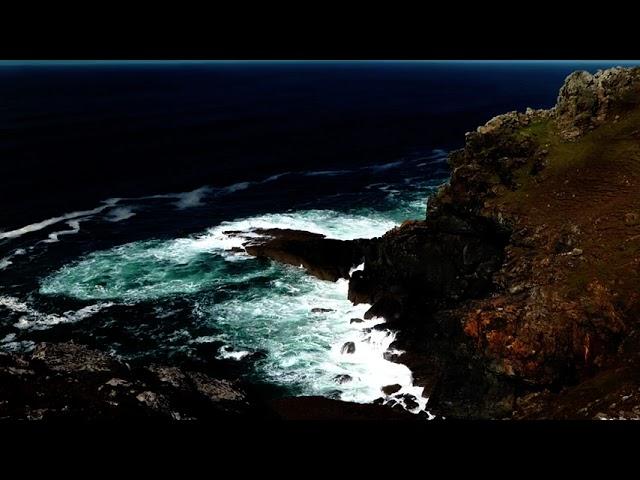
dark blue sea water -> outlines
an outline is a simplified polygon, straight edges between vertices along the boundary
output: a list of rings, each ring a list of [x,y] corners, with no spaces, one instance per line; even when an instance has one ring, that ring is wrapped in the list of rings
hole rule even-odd
[[[420,395],[407,368],[381,358],[393,339],[393,332],[365,329],[382,320],[350,325],[349,319],[363,314],[367,306],[354,307],[346,299],[346,282],[334,284],[310,278],[299,269],[261,261],[228,250],[240,244],[225,231],[261,227],[301,228],[344,239],[377,236],[407,218],[423,218],[428,195],[447,178],[446,151],[461,147],[465,133],[504,111],[552,107],[565,75],[578,68],[594,71],[609,63],[525,62],[339,62],[27,63],[13,62],[0,65],[0,349],[28,350],[36,340],[76,340],[128,357],[166,361],[218,361],[219,368],[297,394],[317,394],[368,402],[379,396],[382,384],[401,383],[404,391]],[[358,344],[356,355],[343,355],[339,347],[347,340]],[[340,385],[334,378],[349,374],[353,380]],[[311,312],[315,307],[330,308],[330,312]]]

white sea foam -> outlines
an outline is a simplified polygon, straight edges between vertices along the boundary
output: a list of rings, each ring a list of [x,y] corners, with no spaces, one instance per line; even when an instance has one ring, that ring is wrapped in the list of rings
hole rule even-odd
[[[285,266],[283,275],[274,280],[270,289],[253,298],[235,298],[221,303],[204,302],[196,307],[195,313],[208,321],[212,321],[223,331],[219,336],[199,337],[198,342],[224,341],[226,345],[219,352],[219,358],[242,358],[251,351],[260,350],[267,352],[267,356],[260,366],[262,376],[278,384],[300,386],[307,395],[331,395],[338,389],[342,400],[367,403],[382,397],[385,402],[392,401],[392,397],[384,398],[381,387],[392,384],[401,384],[401,390],[396,395],[409,394],[415,397],[419,407],[409,410],[415,413],[425,410],[427,399],[422,396],[423,388],[414,386],[410,370],[404,365],[388,361],[383,357],[396,337],[392,331],[372,328],[385,322],[379,318],[350,323],[351,318],[362,318],[369,306],[365,304],[353,305],[347,299],[348,281],[343,279],[336,282],[322,281],[304,274],[294,267]],[[355,353],[343,353],[343,347],[346,342],[355,342]],[[336,380],[346,376],[350,379],[342,384]],[[404,404],[404,399],[394,397],[394,401]]]
[[[369,305],[354,305],[347,299],[348,281],[328,282],[317,279],[294,267],[275,264],[269,266],[248,264],[242,274],[226,274],[224,263],[240,256],[226,252],[229,248],[241,245],[245,239],[224,232],[231,230],[248,230],[252,228],[293,228],[322,233],[334,238],[349,239],[376,236],[395,226],[394,220],[366,212],[350,214],[327,210],[309,210],[281,214],[262,215],[221,224],[198,236],[165,241],[136,242],[101,252],[94,252],[81,261],[66,267],[43,282],[40,292],[44,294],[64,294],[87,300],[144,301],[165,296],[198,293],[193,313],[222,332],[217,336],[202,336],[190,341],[197,343],[220,341],[228,346],[218,353],[221,358],[240,359],[254,351],[266,351],[266,359],[260,362],[261,375],[277,384],[293,386],[308,394],[332,396],[337,389],[342,399],[360,402],[369,402],[384,396],[380,388],[389,384],[401,384],[401,392],[415,395],[422,411],[426,402],[419,387],[413,386],[411,372],[406,366],[388,361],[383,357],[395,335],[387,330],[366,330],[384,321],[379,319],[350,323],[351,318],[362,318]],[[46,328],[62,321],[74,321],[82,312],[63,316],[42,316],[25,305],[13,305],[14,310],[22,308],[27,316],[16,325],[20,328]],[[227,286],[235,284],[253,285],[226,299],[216,300],[208,293],[217,286]],[[353,354],[342,353],[342,346],[349,341],[355,342],[356,350]],[[271,278],[268,285],[260,287],[254,278]],[[337,383],[336,376],[351,376],[350,382]],[[362,263],[351,272],[364,268]],[[181,336],[171,341],[183,341]]]
[[[404,163],[404,160],[400,160],[396,161],[387,163],[368,166],[362,168],[376,172],[380,172],[388,170],[394,168],[398,167]]]
[[[203,201],[206,196],[211,193],[212,189],[209,187],[205,186],[192,191],[178,194],[174,194],[177,199],[175,206],[179,209],[184,209],[191,208],[203,205]]]
[[[199,336],[192,340],[192,343],[212,343],[216,341],[217,341],[217,337],[213,336]]]
[[[54,217],[40,222],[35,223],[10,231],[4,232],[0,232],[0,239],[7,239],[16,238],[28,233],[39,231],[55,224],[73,219],[78,219],[82,220],[99,213],[108,208],[114,205],[117,199],[110,199],[103,202],[104,204],[91,210],[79,211],[68,213],[58,217]]]
[[[355,271],[360,271],[364,270],[365,264],[364,262],[359,265],[350,269],[349,274],[350,277]]]
[[[262,183],[266,183],[270,182],[275,181],[285,176],[290,175],[293,173],[291,172],[284,172],[282,173],[276,174],[266,178],[266,179],[262,181]]]
[[[22,341],[13,341],[7,342],[2,344],[2,350],[12,352],[20,352],[22,353],[33,350],[35,347],[35,342],[28,340]]]
[[[132,207],[118,207],[109,211],[105,219],[110,222],[119,222],[130,218],[136,215]]]
[[[253,182],[240,182],[233,184],[223,188],[218,192],[227,194],[248,189],[249,187]]]
[[[372,209],[360,209],[349,212],[315,209],[258,215],[224,222],[198,235],[166,241],[154,240],[132,243],[90,254],[44,280],[40,290],[41,294],[65,295],[86,300],[123,301],[132,303],[173,296],[192,295],[194,316],[205,325],[211,325],[218,334],[189,339],[187,329],[170,338],[171,343],[189,342],[200,343],[223,342],[225,346],[217,353],[221,358],[240,359],[256,351],[266,352],[266,358],[260,360],[256,367],[267,381],[299,389],[301,394],[335,396],[337,390],[344,400],[367,402],[383,397],[385,402],[396,401],[408,407],[401,395],[411,394],[419,404],[412,412],[425,411],[427,402],[421,387],[414,386],[411,371],[405,365],[388,361],[383,357],[396,337],[392,331],[373,327],[384,323],[382,318],[350,323],[351,318],[362,318],[370,305],[352,305],[347,298],[348,283],[345,279],[334,283],[319,280],[294,267],[247,260],[253,257],[229,251],[258,235],[254,230],[276,228],[302,230],[322,234],[330,238],[346,240],[380,236],[406,218],[418,218],[424,215],[424,192],[416,192],[416,197],[400,196],[391,203],[393,211],[378,212]],[[149,197],[175,200],[184,208],[200,205],[205,198],[234,193],[259,183],[276,180],[288,172],[257,182],[243,182],[221,189],[205,187],[183,194],[169,194]],[[20,328],[46,328],[62,321],[72,321],[91,312],[67,312],[63,316],[45,315],[30,310],[28,305],[13,305],[27,310],[16,326]],[[400,384],[402,389],[391,397],[385,397],[380,388],[390,384]],[[367,168],[389,169],[401,165],[399,161]],[[343,353],[344,342],[354,342],[355,353]],[[394,196],[393,188],[387,184],[378,184]],[[214,296],[220,290],[233,295]],[[364,268],[363,264],[352,269],[351,273]],[[132,199],[112,199],[116,203]],[[347,376],[351,381],[338,382]],[[241,264],[228,262],[243,260]]]
[[[66,235],[75,234],[79,233],[80,229],[80,220],[72,220],[65,223],[71,228],[69,230],[65,230],[53,232],[48,235],[48,239],[42,241],[48,243],[54,243],[59,241],[59,235]]]
[[[305,176],[336,176],[348,174],[353,172],[353,170],[326,170],[322,171],[309,171],[304,173]]]
[[[242,351],[244,350],[237,351],[228,346],[224,346],[220,348],[218,353],[217,358],[222,359],[230,359],[238,361],[250,355],[250,351]]]
[[[11,333],[9,334],[8,334],[0,340],[0,343],[6,343],[13,342],[15,339],[17,335],[15,333]]]
[[[26,303],[14,297],[8,296],[0,296],[0,306],[4,307],[14,312],[23,314],[13,326],[20,329],[39,330],[46,329],[59,324],[66,323],[75,323],[91,316],[103,309],[114,305],[110,302],[93,304],[82,308],[76,311],[68,311],[61,315],[50,314],[41,312],[33,308]]]
[[[258,229],[270,229],[274,228],[300,230],[326,235],[329,238],[348,240],[359,238],[369,238],[381,235],[396,225],[395,220],[378,215],[374,216],[370,212],[354,213],[345,213],[328,210],[313,209],[286,213],[267,214],[230,221],[226,221],[211,229],[197,240],[212,247],[218,246],[225,249],[241,245],[245,240],[236,237],[232,238],[223,232],[228,231],[239,231],[248,232]]]

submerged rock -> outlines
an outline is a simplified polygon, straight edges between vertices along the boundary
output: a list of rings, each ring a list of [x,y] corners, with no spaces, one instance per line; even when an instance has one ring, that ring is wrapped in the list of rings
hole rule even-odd
[[[404,394],[397,397],[403,400],[404,405],[407,409],[412,410],[420,406],[415,396],[414,396],[410,394]]]
[[[397,392],[402,388],[401,385],[397,384],[392,384],[394,385],[389,385],[385,386],[381,389],[384,394],[388,396],[393,394]]]
[[[334,379],[337,383],[342,384],[347,383],[352,381],[353,379],[350,375],[346,374],[339,374],[334,377]]]
[[[351,341],[344,343],[341,349],[341,353],[344,354],[351,354],[355,353],[356,350],[355,343]]]

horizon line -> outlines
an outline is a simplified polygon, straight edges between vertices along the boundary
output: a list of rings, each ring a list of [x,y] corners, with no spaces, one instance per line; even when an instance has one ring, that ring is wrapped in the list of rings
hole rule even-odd
[[[42,65],[46,64],[55,65],[108,64],[192,64],[219,63],[482,63],[521,64],[552,63],[559,64],[578,63],[591,64],[604,63],[608,64],[623,63],[627,64],[640,63],[640,60],[628,59],[603,59],[599,60],[589,59],[54,59],[40,59],[6,60],[0,59],[0,66]]]

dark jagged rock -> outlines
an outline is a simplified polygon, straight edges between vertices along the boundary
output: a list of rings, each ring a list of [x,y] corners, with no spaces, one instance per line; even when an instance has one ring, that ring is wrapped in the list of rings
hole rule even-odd
[[[347,342],[342,346],[341,351],[341,353],[346,354],[351,354],[355,353],[356,347],[355,348],[355,343],[350,341],[351,342]]]
[[[0,420],[80,418],[90,420],[106,419],[151,418],[158,420],[211,419],[227,419],[243,417],[264,418],[269,415],[263,407],[253,403],[240,386],[232,382],[213,378],[201,372],[183,370],[179,368],[153,365],[146,367],[131,367],[104,353],[73,343],[43,343],[37,345],[31,355],[0,354]]]
[[[404,394],[397,397],[402,399],[404,404],[407,409],[412,410],[418,407],[419,407],[419,403],[417,401],[416,397],[410,394]]]
[[[418,307],[427,311],[442,307],[463,298],[477,297],[487,292],[492,283],[492,274],[502,263],[502,241],[496,236],[488,240],[492,232],[469,225],[456,217],[458,224],[438,218],[420,222],[408,222],[387,233],[376,242],[372,242],[365,251],[365,270],[354,272],[349,287],[349,299],[355,303],[371,303],[373,307],[366,313],[365,318],[383,316],[389,320],[403,318],[407,309]]]
[[[353,379],[350,375],[346,374],[339,374],[334,377],[334,379],[337,383],[342,384],[347,383],[352,381]]]
[[[615,68],[594,74],[578,71],[567,78],[554,109],[511,112],[494,118],[465,137],[465,147],[450,154],[451,180],[429,201],[427,219],[408,222],[377,239],[341,244],[339,249],[356,253],[335,258],[325,255],[309,264],[320,264],[323,278],[346,278],[348,269],[364,260],[365,267],[350,278],[349,300],[372,305],[365,318],[384,316],[398,330],[397,345],[406,352],[401,358],[412,370],[417,383],[426,387],[431,412],[451,418],[537,418],[549,415],[565,418],[584,418],[575,399],[586,395],[589,383],[601,389],[591,400],[610,398],[633,387],[628,366],[620,366],[620,347],[632,332],[640,309],[640,223],[636,219],[640,206],[640,127],[640,69]],[[315,249],[327,253],[331,248],[326,238],[302,239],[307,246],[296,245],[294,253]],[[595,413],[583,405],[589,415],[609,415],[618,403],[614,401]],[[295,263],[280,251],[269,258],[284,256],[287,263]]]
[[[251,419],[326,420],[415,420],[413,416],[403,411],[391,411],[389,407],[346,402],[338,400],[340,392],[335,392],[336,399],[317,397],[290,397],[268,402],[254,393],[250,393],[236,382],[212,377],[202,372],[164,365],[130,366],[107,354],[75,343],[43,343],[37,345],[32,353],[23,355],[0,353],[0,421],[81,419],[90,421],[146,419],[156,421],[202,420],[211,421]],[[353,380],[349,374],[336,375],[336,382],[341,384]]]
[[[36,346],[31,356],[32,361],[39,363],[45,368],[52,371],[57,372],[77,373],[82,372],[110,372],[122,366],[112,358],[102,352],[95,350],[90,350],[85,347],[71,343],[59,344],[47,343],[43,343]]]
[[[633,327],[639,307],[637,292],[640,280],[634,267],[638,237],[631,215],[640,205],[636,187],[640,179],[637,144],[640,97],[640,69],[613,69],[593,75],[582,73],[572,74],[561,91],[556,108],[548,112],[532,111],[501,115],[467,136],[465,148],[450,155],[453,171],[450,183],[430,201],[426,228],[435,235],[440,221],[466,224],[456,235],[478,232],[480,242],[502,251],[499,263],[489,263],[486,292],[460,289],[459,282],[448,283],[456,298],[445,298],[435,289],[436,298],[445,301],[431,309],[416,308],[435,292],[425,292],[421,300],[404,300],[403,308],[385,313],[403,326],[397,341],[407,355],[402,357],[428,388],[430,409],[450,417],[511,417],[517,404],[530,412],[520,418],[549,415],[563,404],[562,418],[583,418],[574,401],[565,400],[595,378],[614,378],[608,373],[620,360],[619,345]],[[353,285],[360,299],[366,300],[366,292],[384,291],[389,273],[366,275],[370,260],[365,257],[365,288]],[[464,279],[464,269],[459,266],[465,250],[442,251],[455,280]],[[421,269],[411,264],[410,256],[418,254],[425,245],[412,248],[397,268],[409,266],[405,279]],[[537,395],[541,388],[555,390],[563,386],[562,394]],[[620,388],[630,388],[630,380],[621,380]],[[482,258],[472,246],[470,258]],[[434,266],[447,272],[439,259]],[[604,388],[595,397],[608,397]],[[404,282],[396,290],[410,289]]]
[[[397,392],[401,389],[401,385],[397,384],[392,384],[394,385],[388,385],[381,388],[382,392],[386,395],[391,395]]]
[[[252,232],[261,237],[248,240],[244,245],[246,252],[256,257],[267,258],[283,263],[298,266],[302,266],[312,275],[324,280],[336,281],[340,278],[348,279],[350,269],[362,262],[362,249],[366,241],[347,241],[332,239],[327,239],[324,235],[301,231],[285,229],[257,229]]]
[[[640,102],[640,69],[632,69],[619,67],[597,72],[593,75],[585,71],[578,71],[571,74],[566,80],[559,93],[555,113],[558,125],[561,129],[561,134],[564,138],[573,139],[613,118],[637,106]]]

